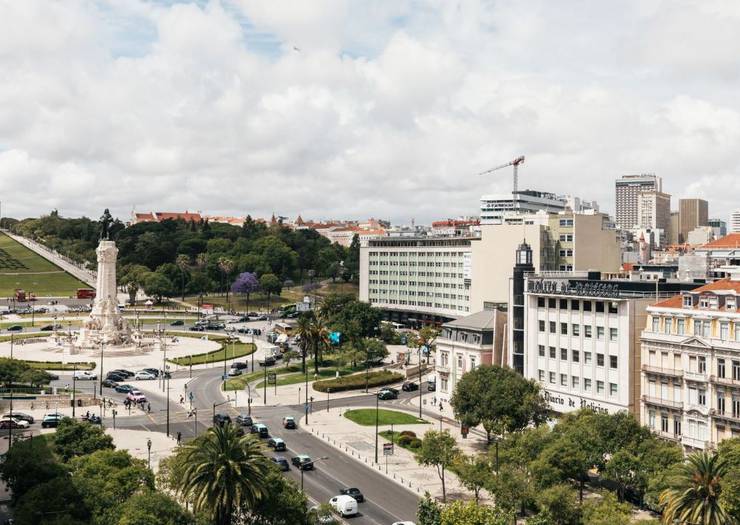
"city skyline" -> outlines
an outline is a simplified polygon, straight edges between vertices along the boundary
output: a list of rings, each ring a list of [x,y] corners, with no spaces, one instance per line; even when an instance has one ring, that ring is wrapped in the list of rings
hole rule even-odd
[[[219,2],[91,2],[57,6],[43,2],[8,3],[0,25],[3,47],[13,51],[0,56],[0,65],[10,80],[0,87],[0,186],[4,216],[36,216],[57,208],[65,216],[96,215],[107,206],[117,217],[128,217],[132,210],[202,210],[212,214],[322,218],[386,217],[396,224],[478,214],[480,196],[511,191],[511,168],[480,177],[476,174],[525,154],[518,187],[596,200],[604,211],[614,215],[614,181],[623,174],[652,173],[662,177],[674,211],[680,198],[707,199],[710,217],[728,221],[740,190],[735,145],[740,134],[740,106],[733,97],[739,87],[731,51],[738,44],[733,23],[740,15],[735,7],[694,2],[680,7],[632,2],[617,7],[572,5],[570,10],[543,2],[434,5],[411,2],[366,6],[358,2],[267,5],[259,2],[228,0]]]

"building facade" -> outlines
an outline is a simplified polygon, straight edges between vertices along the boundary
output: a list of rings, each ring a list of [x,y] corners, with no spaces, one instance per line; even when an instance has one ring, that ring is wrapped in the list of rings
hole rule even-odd
[[[713,230],[715,239],[716,238],[724,237],[727,233],[727,223],[720,219],[709,219],[708,224]]]
[[[663,245],[666,241],[667,233],[671,226],[671,213],[670,209],[671,195],[657,191],[644,191],[638,194],[638,210],[637,225],[640,229],[659,230],[663,233],[661,233],[658,245]]]
[[[623,229],[631,229],[639,225],[638,218],[638,198],[641,193],[646,192],[662,192],[662,179],[654,174],[643,174],[639,175],[625,175],[617,179],[615,183],[615,219],[618,226]]]
[[[730,229],[729,233],[740,233],[740,209],[736,209],[731,213],[730,218]]]
[[[436,358],[435,369],[437,385],[437,396],[441,401],[448,402],[461,376],[481,365],[502,365],[506,363],[505,354],[505,327],[508,315],[498,309],[481,311],[444,324],[440,335],[436,340]]]
[[[649,307],[646,327],[642,333],[642,376],[641,421],[663,437],[678,441],[688,450],[713,448],[723,439],[740,436],[740,309],[740,273],[732,277],[702,286]]]
[[[709,219],[708,214],[708,201],[701,199],[691,198],[693,199],[679,199],[679,242],[688,242],[688,234],[697,227],[704,226],[708,226]]]

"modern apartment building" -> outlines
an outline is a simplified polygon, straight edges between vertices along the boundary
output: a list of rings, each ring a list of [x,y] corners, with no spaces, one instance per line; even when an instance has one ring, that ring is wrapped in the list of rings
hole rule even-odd
[[[727,235],[727,223],[720,219],[709,219],[708,224],[713,230],[714,236],[715,238],[719,238],[723,237]]]
[[[730,231],[727,233],[740,233],[740,208],[735,210],[731,213],[730,220]]]
[[[441,332],[435,343],[436,347],[436,364],[435,368],[438,399],[447,403],[462,375],[482,365],[490,365],[495,364],[501,366],[506,363],[504,354],[505,340],[505,327],[508,315],[498,309],[481,311],[444,324]]]
[[[665,244],[668,232],[671,226],[671,213],[670,209],[671,195],[657,191],[644,191],[638,194],[638,211],[637,226],[642,229],[657,230],[661,232],[658,244],[661,246]]]
[[[597,411],[612,413],[625,410],[638,414],[640,406],[640,333],[647,317],[646,310],[658,297],[677,293],[682,289],[698,286],[687,283],[633,280],[602,280],[599,272],[544,272],[526,276],[524,290],[524,376],[540,382],[551,408],[558,412],[567,412],[587,407]]]
[[[679,442],[688,450],[713,448],[723,439],[740,436],[740,273],[736,272],[732,277],[708,284],[648,307],[647,325],[642,333],[642,380],[641,421],[662,436]]]
[[[388,319],[398,322],[414,324],[421,323],[442,323],[470,313],[471,263],[471,244],[479,242],[478,238],[466,237],[387,237],[380,239],[369,239],[366,246],[362,246],[360,252],[360,299],[384,310]]]
[[[641,193],[646,192],[662,192],[662,179],[654,174],[643,174],[641,175],[625,175],[617,179],[615,183],[615,219],[618,226],[623,229],[631,229],[639,225],[638,216],[639,205],[638,198]]]
[[[708,214],[708,201],[701,199],[692,198],[690,199],[679,199],[679,242],[687,242],[689,232],[700,226],[708,226],[709,219]]]

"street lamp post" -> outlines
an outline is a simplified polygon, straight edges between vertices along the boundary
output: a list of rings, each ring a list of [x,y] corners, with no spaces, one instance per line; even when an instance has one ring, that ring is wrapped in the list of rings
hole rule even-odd
[[[326,410],[328,414],[329,412],[329,404],[330,400],[329,396],[331,391],[331,388],[327,388],[327,401]]]
[[[267,405],[267,398],[266,394],[267,390],[267,357],[265,357],[265,362],[263,367],[264,371],[263,390],[263,396],[264,404]]]
[[[419,347],[419,364],[418,362],[419,370],[419,419],[422,419],[422,396],[423,392],[422,383],[422,349],[423,345]]]
[[[299,468],[299,469],[301,473],[301,492],[304,493],[304,471],[305,473],[304,465],[312,465],[312,466],[320,461],[325,461],[329,459],[329,457],[328,456],[324,456],[312,461],[306,463],[302,463]]]
[[[212,405],[212,414],[213,418],[212,421],[215,421],[215,416],[216,412],[215,411],[216,407],[226,404],[231,402],[230,397],[227,396],[227,399],[224,401],[219,403],[215,403],[215,401]]]
[[[74,362],[73,365],[72,396],[72,416],[73,420],[75,418],[76,402],[76,362]]]
[[[375,463],[378,464],[378,437],[379,415],[379,396],[377,391],[375,395],[376,399],[376,407],[375,430]]]
[[[309,406],[308,383],[308,366],[306,365],[304,369],[305,375],[305,405],[304,409],[305,413],[305,423],[308,424],[309,420]]]
[[[116,428],[116,419],[117,411],[114,407],[114,409],[112,409],[113,427],[114,431]]]
[[[152,443],[151,439],[147,439],[148,459],[148,469],[151,469],[151,451]]]
[[[104,347],[104,343],[105,342],[101,341],[100,346],[100,359],[99,382],[99,394],[102,398],[102,391],[103,385],[102,387],[103,377],[103,363]]]
[[[198,435],[198,431],[197,412],[197,408],[195,408],[193,409],[194,421],[194,434],[196,438]]]
[[[169,438],[170,434],[170,379],[169,375],[165,369],[164,373],[166,377],[166,404],[167,402],[166,411],[166,434]]]

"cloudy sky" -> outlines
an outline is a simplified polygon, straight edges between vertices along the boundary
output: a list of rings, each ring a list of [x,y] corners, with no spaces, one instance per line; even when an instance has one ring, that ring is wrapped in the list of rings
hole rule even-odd
[[[4,216],[36,216],[57,207],[63,215],[98,215],[105,206],[122,218],[135,210],[182,210],[267,216],[272,213],[309,218],[382,217],[405,223],[476,213],[481,194],[511,191],[510,169],[481,177],[475,173],[525,154],[519,186],[578,195],[614,211],[614,178],[623,173],[657,172],[674,198],[696,196],[710,200],[710,215],[725,219],[732,208],[740,207],[740,2],[703,0],[593,2],[588,0],[458,1],[229,0],[186,2],[156,0],[0,0],[0,199]]]

